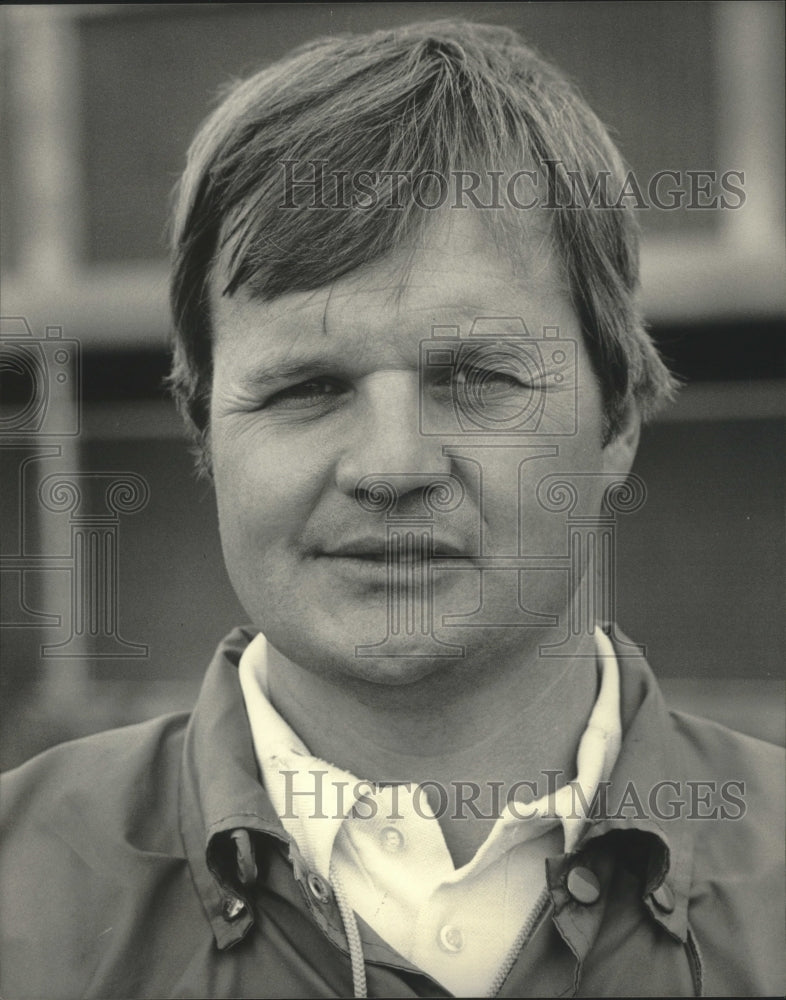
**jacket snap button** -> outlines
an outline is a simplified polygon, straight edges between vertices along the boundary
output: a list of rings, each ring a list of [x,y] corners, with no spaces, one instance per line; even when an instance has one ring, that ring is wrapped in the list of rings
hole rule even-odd
[[[675,907],[675,898],[672,889],[664,882],[651,894],[655,905],[662,911],[666,913],[670,913],[674,911]]]
[[[245,910],[245,903],[239,898],[235,896],[225,898],[223,905],[223,916],[228,921],[235,921]]]
[[[309,890],[316,900],[322,904],[326,904],[330,899],[330,890],[328,884],[317,873],[311,872],[307,878],[307,882]]]
[[[582,866],[576,866],[569,872],[567,880],[567,887],[570,894],[576,901],[585,905],[589,905],[597,901],[600,895],[600,886],[597,878],[591,870]]]

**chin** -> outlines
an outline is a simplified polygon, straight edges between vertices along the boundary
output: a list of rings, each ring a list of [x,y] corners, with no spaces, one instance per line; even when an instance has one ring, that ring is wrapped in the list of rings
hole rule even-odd
[[[428,677],[440,674],[452,676],[466,664],[466,649],[455,641],[439,643],[432,635],[386,635],[386,617],[381,622],[361,623],[367,627],[331,629],[315,625],[301,629],[295,635],[290,629],[283,633],[272,627],[266,631],[267,638],[285,656],[303,669],[334,683],[349,684],[360,682],[365,685],[400,687],[417,683]],[[309,641],[312,637],[317,639],[316,643]]]
[[[343,670],[343,677],[353,679],[378,690],[385,688],[394,688],[399,689],[420,684],[427,679],[452,674],[452,661],[430,659],[425,657],[403,656],[393,656],[359,658],[350,663],[345,663]]]
[[[433,637],[419,636],[389,639],[379,646],[362,646],[356,649],[346,668],[355,676],[372,683],[398,686],[415,683],[435,674],[454,675],[461,670],[466,661],[466,649],[455,644],[439,645]]]
[[[328,648],[322,647],[314,660],[346,677],[352,677],[376,684],[399,686],[415,682],[435,673],[452,673],[466,661],[466,648],[456,643],[439,642],[433,635],[390,635],[380,640],[380,629],[365,633],[355,633],[350,637],[335,638]]]

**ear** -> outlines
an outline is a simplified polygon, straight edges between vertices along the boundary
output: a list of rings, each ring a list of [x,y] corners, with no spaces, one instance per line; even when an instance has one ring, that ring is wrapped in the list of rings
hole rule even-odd
[[[620,427],[616,434],[603,448],[603,463],[604,471],[624,475],[630,471],[637,451],[640,436],[641,418],[639,408],[635,401],[631,399],[626,405]]]

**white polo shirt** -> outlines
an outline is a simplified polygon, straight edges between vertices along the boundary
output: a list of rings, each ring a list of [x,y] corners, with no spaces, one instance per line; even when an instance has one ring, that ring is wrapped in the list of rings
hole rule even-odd
[[[573,851],[586,821],[581,814],[581,800],[572,786],[578,785],[588,804],[601,780],[608,780],[621,745],[618,663],[608,637],[597,627],[595,633],[601,680],[599,694],[578,748],[575,780],[529,804],[515,800],[505,807],[472,860],[456,870],[438,821],[422,788],[415,783],[378,787],[313,756],[266,698],[266,639],[258,634],[240,658],[239,675],[259,768],[269,797],[309,868],[327,881],[339,881],[351,908],[405,958],[457,995],[482,995],[495,992],[546,897],[545,858]]]

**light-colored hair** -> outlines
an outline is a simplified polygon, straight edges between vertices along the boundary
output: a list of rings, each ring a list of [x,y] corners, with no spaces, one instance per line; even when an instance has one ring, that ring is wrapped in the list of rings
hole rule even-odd
[[[209,283],[220,253],[228,262],[225,295],[245,287],[265,301],[287,292],[318,289],[402,244],[433,218],[412,178],[450,177],[460,170],[505,171],[560,161],[550,173],[546,217],[551,246],[566,281],[602,392],[605,442],[615,437],[630,400],[635,400],[645,418],[673,394],[675,384],[644,327],[637,306],[639,229],[630,206],[611,207],[628,171],[605,128],[567,79],[508,29],[464,22],[434,22],[314,41],[234,87],[200,129],[190,149],[173,215],[171,301],[175,328],[171,388],[202,449],[203,468],[210,467],[206,454],[212,363]],[[343,201],[328,185],[302,205],[281,181],[312,178],[324,169],[325,177],[369,175],[384,178],[390,192],[391,172],[396,173],[395,196]],[[524,253],[521,212],[508,208],[480,213],[515,252],[516,238]],[[576,178],[588,193],[600,177],[608,182],[608,204],[575,204]]]

